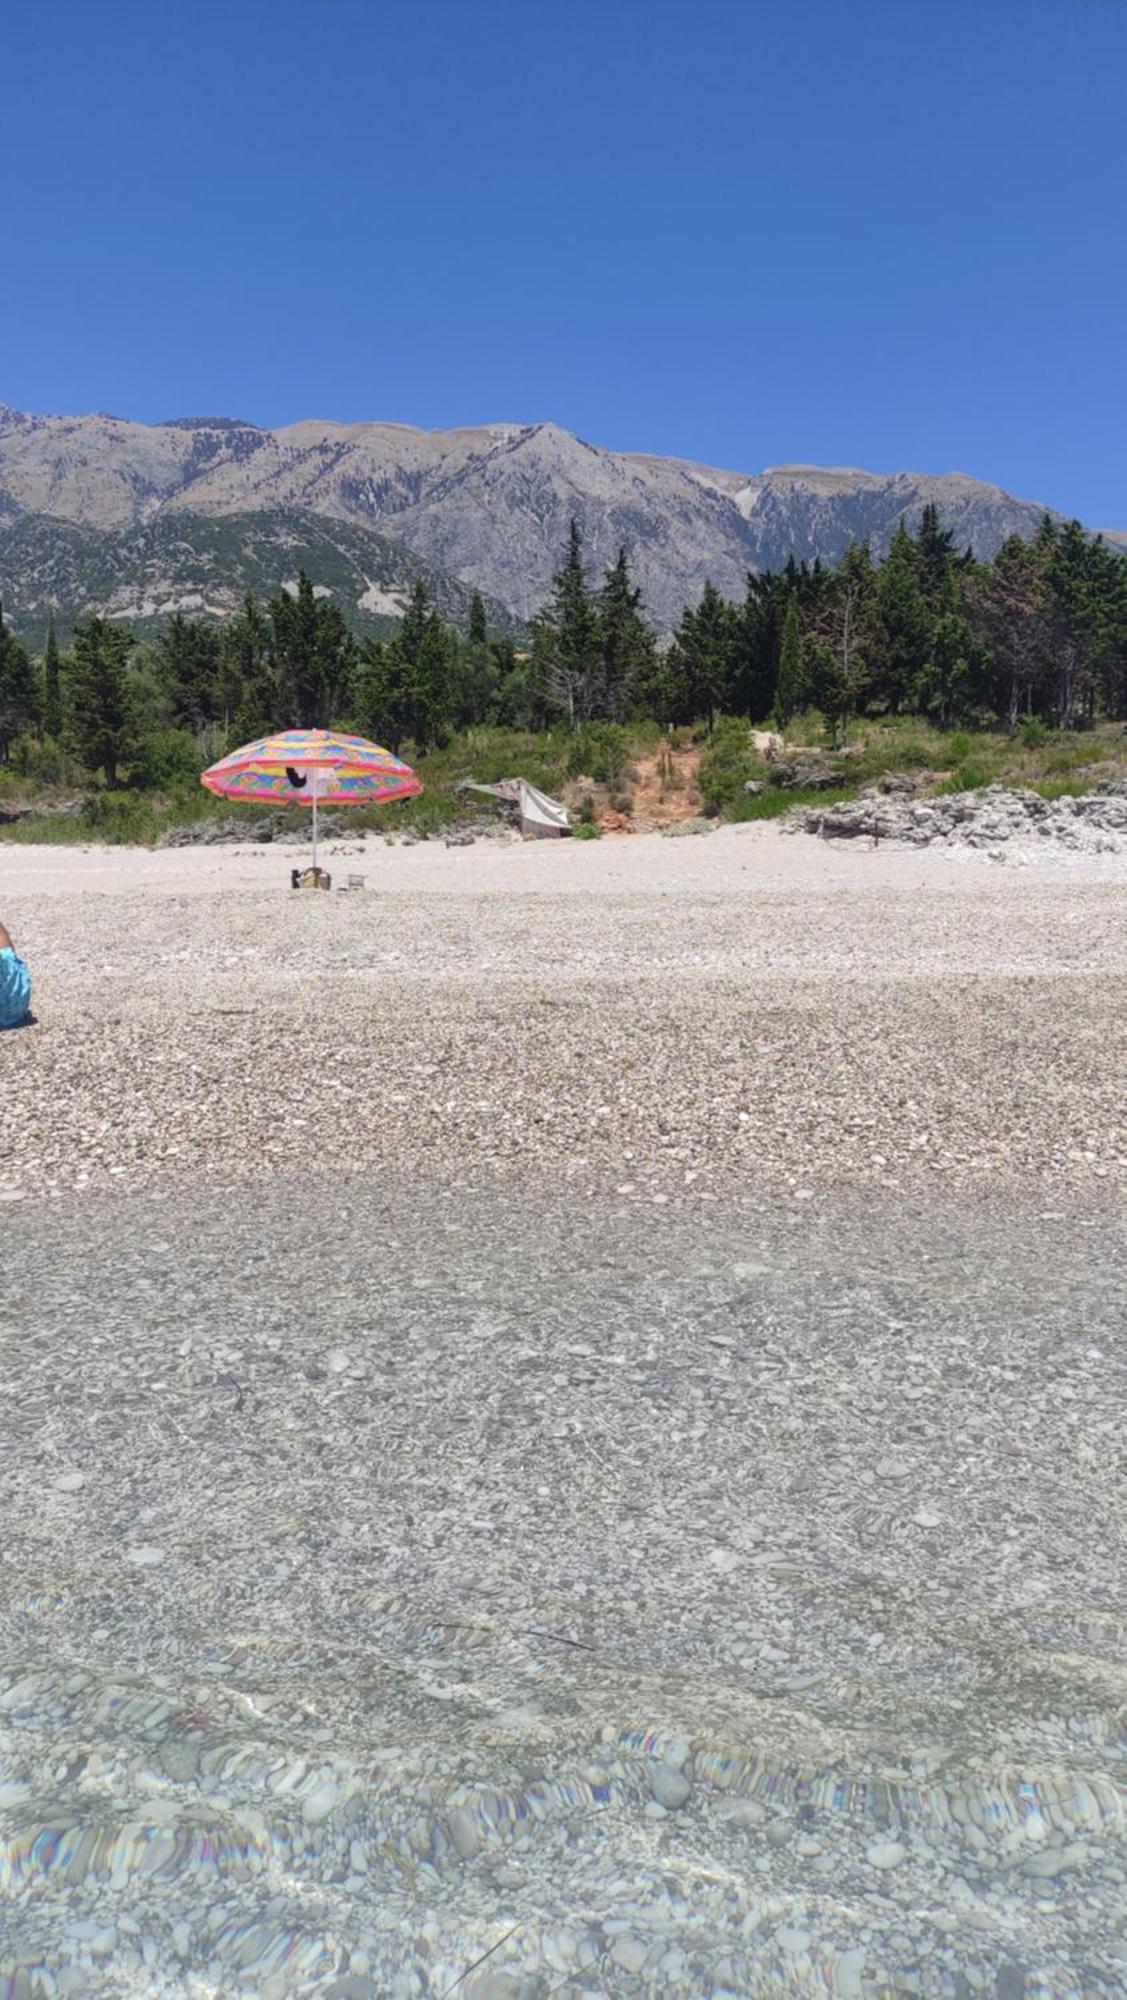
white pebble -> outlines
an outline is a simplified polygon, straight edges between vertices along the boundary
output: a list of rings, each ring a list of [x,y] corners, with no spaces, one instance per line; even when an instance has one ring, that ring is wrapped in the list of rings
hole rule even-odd
[[[649,1785],[654,1798],[665,1810],[674,1811],[684,1806],[691,1794],[692,1787],[690,1782],[681,1771],[666,1763],[658,1763],[653,1766],[649,1774]]]
[[[877,1841],[870,1844],[866,1850],[866,1858],[870,1865],[881,1870],[893,1869],[907,1859],[907,1850],[899,1841]]]
[[[330,1779],[322,1781],[316,1785],[304,1800],[302,1810],[303,1818],[307,1824],[318,1824],[328,1817],[337,1803],[340,1795],[340,1788],[336,1781]]]

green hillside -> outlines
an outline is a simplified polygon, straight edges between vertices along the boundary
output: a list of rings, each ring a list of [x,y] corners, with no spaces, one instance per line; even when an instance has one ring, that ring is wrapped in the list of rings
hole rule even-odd
[[[428,584],[434,602],[452,624],[466,623],[472,594],[470,587],[390,540],[356,524],[297,509],[222,516],[169,512],[127,529],[107,530],[85,527],[40,514],[22,515],[0,528],[0,592],[7,624],[34,652],[41,649],[52,612],[61,644],[68,641],[76,619],[92,611],[127,621],[141,637],[177,610],[196,616],[223,618],[237,609],[248,592],[264,600],[295,580],[303,569],[320,593],[328,592],[356,629],[377,634],[392,630],[413,583],[421,576]],[[491,624],[504,629],[513,623],[503,606],[487,603]]]

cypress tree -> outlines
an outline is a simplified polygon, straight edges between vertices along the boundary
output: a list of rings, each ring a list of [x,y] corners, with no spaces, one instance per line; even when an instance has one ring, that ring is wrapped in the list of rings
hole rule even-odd
[[[44,658],[44,692],[42,718],[44,736],[56,742],[61,738],[63,730],[63,711],[60,658],[53,614],[49,619]]]
[[[487,621],[484,603],[480,593],[475,590],[472,596],[468,625],[467,638],[470,645],[487,645],[488,641]]]
[[[793,589],[788,599],[784,621],[774,711],[779,728],[785,728],[802,707],[806,696],[802,665],[801,644],[799,631],[797,597]]]
[[[500,678],[496,656],[489,642],[484,604],[479,593],[475,591],[472,600],[467,634],[463,641],[451,641],[453,655],[450,680],[450,721],[457,730],[485,722],[490,718],[496,697]]]

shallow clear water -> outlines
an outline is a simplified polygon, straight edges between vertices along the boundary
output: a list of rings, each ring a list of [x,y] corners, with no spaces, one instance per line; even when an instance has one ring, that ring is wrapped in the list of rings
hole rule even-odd
[[[873,1994],[1111,1995],[1127,1991],[1122,1473],[1125,1261],[1107,1228],[1033,1210],[1025,1218],[702,1208],[681,1216],[615,1203],[591,1218],[479,1191],[405,1198],[342,1185],[83,1204],[3,1223],[4,1589],[0,1606],[0,1994],[300,1995]]]

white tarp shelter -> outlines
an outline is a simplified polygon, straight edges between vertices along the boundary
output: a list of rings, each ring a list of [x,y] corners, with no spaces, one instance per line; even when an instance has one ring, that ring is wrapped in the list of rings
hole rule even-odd
[[[565,837],[571,830],[570,818],[566,807],[543,793],[523,779],[515,778],[488,785],[466,780],[458,789],[482,793],[498,798],[512,810],[523,838]]]

